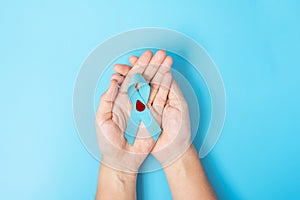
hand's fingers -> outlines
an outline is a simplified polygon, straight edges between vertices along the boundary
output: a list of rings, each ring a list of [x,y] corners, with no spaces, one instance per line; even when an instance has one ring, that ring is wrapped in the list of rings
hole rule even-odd
[[[141,55],[133,66],[130,72],[132,74],[140,73],[141,74],[143,73],[146,67],[149,63],[152,57],[152,51],[148,50],[146,51]]]
[[[126,76],[129,71],[130,71],[131,67],[127,65],[123,64],[115,64],[113,68],[115,72],[116,72],[124,76]]]
[[[184,97],[178,85],[174,79],[173,78],[172,83],[170,89],[170,91],[168,95],[168,104],[173,107],[178,108],[176,109],[182,110],[182,108],[181,108],[186,102]]]
[[[98,108],[97,115],[96,113],[96,118],[99,123],[103,123],[103,122],[112,118],[112,114],[113,104],[116,97],[118,93],[118,84],[116,80],[112,80],[110,83],[109,87],[105,93],[101,96],[100,101]]]
[[[159,88],[159,85],[157,84],[153,84],[152,86],[151,84],[150,94],[147,104],[148,106],[152,106],[152,104],[157,93]]]
[[[130,56],[129,61],[132,66],[135,65],[136,61],[137,63],[138,57],[136,56]]]
[[[172,65],[173,62],[172,57],[169,56],[168,55],[160,66],[156,73],[151,81],[151,83],[158,84],[162,81],[163,77],[166,72],[170,71],[170,69]]]
[[[158,50],[154,56],[152,58],[149,64],[146,68],[143,74],[143,76],[147,82],[151,82],[150,81],[154,76],[161,64],[165,60],[166,56],[166,51],[162,50]]]
[[[172,81],[172,77],[170,72],[166,72],[164,77],[160,85],[154,100],[152,106],[157,113],[161,115],[163,111],[164,107],[166,103],[167,98],[171,85]]]
[[[126,76],[129,71],[130,71],[131,67],[125,64],[115,64],[113,70],[114,68],[114,71],[124,76]],[[131,56],[129,59],[130,64],[133,66],[136,62],[138,59],[139,58],[135,56]]]
[[[130,82],[131,76],[134,74],[140,73],[141,74],[144,70],[145,68],[148,64],[152,56],[152,52],[148,50],[147,52],[146,50],[136,62],[129,72],[128,73],[120,88],[121,93],[122,92],[126,92],[127,90],[127,88]]]
[[[151,81],[150,86],[151,84],[151,90],[149,99],[148,103],[150,106],[153,102],[157,92],[160,84],[166,72],[170,71],[170,70],[172,63],[173,62],[171,57],[169,56],[167,56],[159,68]]]
[[[119,86],[120,85],[121,85],[124,79],[124,76],[123,76],[119,74],[112,74],[111,79],[112,80],[116,80]]]

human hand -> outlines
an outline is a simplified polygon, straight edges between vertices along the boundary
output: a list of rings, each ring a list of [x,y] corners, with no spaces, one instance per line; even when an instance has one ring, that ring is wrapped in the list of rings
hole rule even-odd
[[[152,51],[147,51],[139,58],[132,57],[130,60],[133,66],[132,68],[125,65],[116,65],[115,70],[120,74],[113,74],[112,76],[110,85],[107,91],[102,95],[96,117],[96,127],[99,146],[103,156],[102,161],[106,164],[124,171],[137,172],[140,166],[156,144],[143,124],[139,127],[133,146],[130,146],[126,139],[124,138],[124,134],[132,108],[127,92],[127,87],[133,74],[143,73],[144,78],[147,79],[153,76],[155,72],[151,69],[170,60],[166,58],[165,52],[160,51],[152,57]],[[151,90],[149,99],[152,103],[147,105],[156,121],[161,127],[163,110],[172,80],[168,67],[159,77],[159,81],[163,80],[160,87],[157,87],[157,90]],[[119,90],[118,85],[121,85]]]
[[[152,153],[161,164],[164,167],[176,160],[179,156],[183,154],[190,145],[190,123],[188,106],[175,80],[170,80],[170,70],[172,63],[172,58],[166,55],[165,51],[159,51],[156,53],[157,57],[161,57],[161,60],[165,60],[160,64],[148,65],[142,74],[151,86],[151,94],[147,106],[155,108],[158,112],[160,118],[162,118],[162,132],[157,142],[152,150]],[[115,66],[114,70],[118,73],[125,77],[130,72],[131,68],[125,65],[119,65],[121,64]],[[131,57],[130,61],[132,65],[138,57]],[[165,97],[166,92],[167,94],[167,102],[164,98],[160,99],[161,95]],[[164,93],[164,95],[159,94]],[[154,101],[154,97],[156,97]]]
[[[190,194],[188,199],[217,199],[212,187],[209,183],[195,149],[191,144],[190,137],[190,127],[189,112],[187,104],[176,82],[172,78],[170,71],[172,63],[172,58],[166,55],[165,51],[160,50],[152,57],[151,52],[147,51],[139,58],[132,56],[129,61],[134,67],[120,64],[115,65],[114,69],[118,74],[112,75],[110,87],[102,96],[96,118],[96,125],[100,149],[103,154],[103,162],[115,168],[130,171],[137,172],[141,164],[150,152],[151,152],[162,165],[169,183],[173,198],[178,199],[186,198],[186,193]],[[130,146],[124,137],[124,133],[132,106],[128,99],[127,88],[132,75],[137,73],[142,74],[145,79],[151,86],[150,96],[147,105],[154,117],[162,128],[162,132],[156,144],[143,125],[140,125],[134,144]],[[101,166],[99,177],[99,182],[97,192],[97,199],[104,199],[113,197],[127,199],[135,199],[136,174],[132,175]],[[118,84],[122,85],[118,90]],[[114,191],[113,196],[111,191]]]

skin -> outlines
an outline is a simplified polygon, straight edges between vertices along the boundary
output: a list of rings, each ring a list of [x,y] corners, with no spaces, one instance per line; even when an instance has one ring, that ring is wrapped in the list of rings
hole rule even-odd
[[[172,58],[166,55],[166,51],[160,50],[153,57],[151,51],[147,51],[142,54],[140,58],[133,56],[129,59],[133,67],[121,64],[117,64],[113,67],[116,74],[112,74],[110,86],[107,91],[101,97],[98,110],[96,116],[96,123],[97,135],[100,149],[103,155],[100,168],[96,199],[136,199],[136,178],[139,167],[150,153],[162,164],[174,199],[216,199],[215,194],[207,179],[204,171],[195,149],[190,141],[190,123],[188,107],[179,87],[172,78],[170,71],[172,63]],[[129,145],[124,137],[124,132],[132,107],[126,91],[132,75],[140,72],[151,86],[150,97],[147,105],[156,120],[162,128],[162,132],[156,143],[151,138],[146,128],[141,125],[138,131],[136,139],[132,147]]]

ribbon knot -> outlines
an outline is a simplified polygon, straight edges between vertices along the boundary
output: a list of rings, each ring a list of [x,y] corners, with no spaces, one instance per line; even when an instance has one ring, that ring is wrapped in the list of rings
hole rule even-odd
[[[125,137],[130,145],[132,146],[134,143],[139,126],[142,121],[155,142],[158,138],[161,132],[161,128],[155,120],[147,106],[147,104],[150,94],[150,87],[141,74],[134,74],[131,79],[129,85],[127,89],[129,99],[132,105],[132,109],[128,123],[125,132]],[[140,88],[137,90],[135,86],[138,82],[140,84]]]

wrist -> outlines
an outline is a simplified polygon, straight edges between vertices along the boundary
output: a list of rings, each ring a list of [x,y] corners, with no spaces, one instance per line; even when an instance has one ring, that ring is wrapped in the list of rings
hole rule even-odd
[[[199,163],[199,160],[197,152],[193,145],[194,144],[191,144],[184,153],[181,157],[180,157],[174,162],[168,166],[164,168],[164,170],[167,176],[172,173],[180,173],[184,175],[186,175],[189,171],[189,167],[194,164],[193,163],[196,159]]]
[[[121,171],[113,169],[101,163],[100,168],[97,191],[95,200],[96,199],[115,199],[126,196],[126,198],[122,198],[127,200],[136,199],[136,195],[135,191],[137,174],[135,173],[128,173]]]
[[[175,199],[184,199],[186,196],[186,192],[188,191],[190,197],[193,197],[193,199],[213,199],[213,200],[217,199],[216,195],[207,178],[205,174],[204,170],[202,166],[196,150],[192,144],[183,155],[171,165],[165,168],[164,169],[167,178],[172,194],[178,198]]]
[[[115,169],[112,168],[106,165],[101,163],[100,170],[101,170],[105,173],[109,174],[111,178],[117,179],[123,183],[124,182],[131,181],[129,182],[135,181],[137,177],[137,173],[135,172],[127,172]]]
[[[158,149],[156,148],[151,152],[154,157],[159,161],[163,168],[165,168],[169,166],[171,166],[179,160],[183,159],[181,158],[185,156],[186,156],[187,152],[189,152],[194,148],[191,142],[190,141],[189,137],[184,139],[178,138],[177,140],[177,138],[168,144]],[[196,156],[197,156],[197,152],[195,151]],[[158,140],[158,144],[160,141],[161,140]]]
[[[113,169],[116,171],[118,171],[129,174],[137,174],[142,163],[145,159],[147,157],[142,154],[138,154],[127,152],[120,156],[111,156],[103,155],[101,160],[101,164]]]

